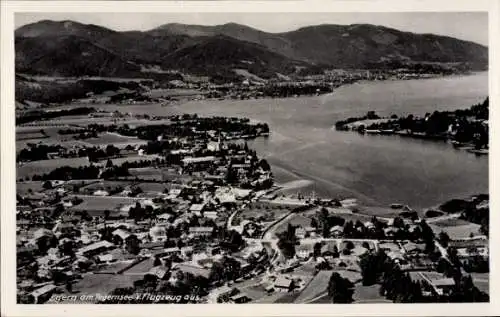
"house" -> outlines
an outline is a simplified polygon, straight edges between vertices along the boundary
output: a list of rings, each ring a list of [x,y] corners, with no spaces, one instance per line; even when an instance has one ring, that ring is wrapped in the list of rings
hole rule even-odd
[[[306,236],[306,230],[302,227],[298,227],[295,232],[295,235],[300,239],[304,239]]]
[[[167,277],[169,272],[168,268],[167,268],[163,266],[156,266],[152,268],[145,274],[145,278],[150,277],[151,277],[154,279],[163,280]]]
[[[368,221],[364,223],[364,227],[368,229],[368,230],[372,230],[375,229],[375,226],[372,222]]]
[[[338,256],[338,252],[337,248],[336,243],[325,243],[321,248],[321,255],[326,258],[329,259],[334,258],[332,257]]]
[[[194,204],[190,207],[189,211],[197,215],[197,216],[201,216],[201,214],[203,211],[205,207],[205,204]]]
[[[105,190],[98,190],[92,193],[94,194],[92,195],[97,196],[109,196],[109,192]]]
[[[37,241],[41,239],[50,239],[54,237],[55,236],[54,233],[50,230],[44,228],[40,228],[33,233],[33,240],[36,241]]]
[[[161,256],[162,257],[167,257],[175,255],[180,255],[181,253],[181,252],[180,248],[176,247],[172,247],[170,248],[166,248],[158,251],[157,255]]]
[[[397,263],[403,261],[404,259],[404,258],[403,254],[399,251],[391,251],[387,253],[387,256],[392,260]]]
[[[312,254],[313,250],[313,245],[311,244],[301,244],[297,246],[296,247],[296,256],[300,259],[307,259]]]
[[[216,158],[213,156],[206,156],[204,157],[187,157],[183,159],[182,160],[183,166],[187,167],[188,166],[198,167],[209,166],[214,162],[215,162]]]
[[[289,292],[293,290],[294,286],[294,281],[291,279],[284,276],[278,276],[275,282],[274,283],[274,288],[276,291],[283,292]]]
[[[453,278],[446,278],[443,274],[435,272],[418,272],[422,279],[421,280],[429,286],[432,287],[433,291],[438,295],[448,295],[452,292],[455,285],[455,282]]]
[[[218,215],[218,212],[216,211],[207,211],[203,212],[203,217],[214,220],[217,219]]]
[[[306,232],[309,236],[315,236],[317,232],[317,228],[310,226],[308,226],[304,228]]]
[[[115,247],[115,245],[108,241],[104,240],[86,246],[79,249],[77,252],[78,255],[82,255],[86,257],[88,257],[99,254]]]
[[[30,295],[33,299],[33,303],[38,304],[44,303],[50,299],[52,295],[55,291],[57,287],[53,284],[48,284],[44,286],[33,291]]]
[[[58,222],[54,227],[52,230],[54,233],[59,234],[57,233],[64,234],[70,234],[78,231],[72,224],[68,223],[64,223]]]
[[[138,238],[133,234],[125,230],[121,229],[116,229],[116,230],[112,232],[113,238],[113,240],[115,243],[120,245],[125,243],[128,239],[134,238]]]
[[[236,303],[246,303],[250,301],[252,300],[250,299],[246,293],[242,292],[243,293],[239,293],[230,297],[231,302]]]
[[[425,244],[418,244],[410,241],[403,245],[403,246],[406,255],[409,256],[417,256],[424,253],[425,249]]]
[[[191,246],[185,246],[181,248],[181,254],[183,257],[187,257],[193,254],[194,248]]]
[[[149,232],[152,242],[158,242],[165,241],[167,238],[167,232],[165,227],[156,225],[158,226],[156,226],[152,227]]]
[[[187,264],[187,262],[182,262],[184,263],[175,264],[173,268],[185,273],[190,273],[194,275],[194,276],[198,276],[203,277],[208,279],[210,274],[210,269],[205,268],[198,266]]]
[[[235,288],[232,288],[226,285],[224,285],[214,291],[214,294],[216,298],[217,302],[227,302],[233,294],[237,293],[239,291]]]
[[[174,199],[180,196],[182,192],[182,189],[176,188],[172,188],[174,189],[170,189],[168,193],[168,197],[166,198],[168,198]]]
[[[336,238],[342,237],[343,235],[343,230],[344,230],[342,226],[337,225],[330,228],[330,236]]]
[[[208,142],[206,147],[208,151],[217,152],[221,150],[221,143],[219,142],[212,141]]]
[[[212,227],[190,227],[189,229],[189,233],[196,237],[199,236],[210,236],[213,234],[214,228]]]

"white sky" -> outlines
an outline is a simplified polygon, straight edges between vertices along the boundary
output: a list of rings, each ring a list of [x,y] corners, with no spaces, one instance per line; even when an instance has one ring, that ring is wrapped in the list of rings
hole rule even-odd
[[[431,33],[449,36],[488,45],[488,14],[484,12],[416,12],[394,13],[268,13],[122,13],[54,13],[38,12],[36,13],[15,13],[15,27],[17,28],[23,25],[46,19],[59,21],[64,20],[71,20],[83,23],[100,25],[117,31],[134,30],[148,30],[167,23],[177,23],[207,25],[214,25],[232,22],[243,24],[268,32],[281,32],[293,30],[305,26],[323,24],[342,24],[365,23],[380,25],[417,33]]]

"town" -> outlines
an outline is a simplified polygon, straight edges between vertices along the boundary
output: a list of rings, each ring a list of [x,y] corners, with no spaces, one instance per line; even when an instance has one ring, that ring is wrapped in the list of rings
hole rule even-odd
[[[244,118],[204,117],[192,114],[166,116],[138,115],[82,107],[69,110],[40,110],[17,117],[17,224],[16,233],[17,255],[17,297],[19,303],[362,303],[487,302],[489,271],[489,196],[484,194],[448,201],[435,208],[421,211],[397,202],[389,206],[365,206],[351,197],[319,197],[313,193],[292,195],[283,190],[290,184],[275,182],[270,164],[249,146],[250,141],[272,135],[272,126]]]

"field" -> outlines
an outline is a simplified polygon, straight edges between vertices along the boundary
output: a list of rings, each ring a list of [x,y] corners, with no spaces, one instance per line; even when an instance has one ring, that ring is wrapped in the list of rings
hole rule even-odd
[[[23,164],[17,167],[17,178],[21,178],[30,177],[36,174],[40,175],[46,173],[48,173],[58,167],[67,166],[74,167],[85,166],[89,165],[89,160],[85,157],[81,157],[79,158],[64,158],[48,160],[44,160],[29,162]]]
[[[475,286],[479,288],[480,290],[489,294],[490,293],[489,284],[490,277],[490,273],[471,273]]]
[[[126,147],[127,144],[133,145],[131,146],[138,144],[147,144],[147,141],[138,139],[139,138],[122,136],[121,135],[114,133],[104,133],[98,136],[98,138],[94,138],[86,139],[85,141],[93,145],[106,145],[111,144],[115,146],[118,144],[123,145],[124,143]]]
[[[147,259],[141,262],[140,262],[123,272],[124,275],[143,275],[148,272],[152,268],[154,263],[153,259]]]
[[[142,279],[144,277],[141,275],[125,275],[103,274],[89,274],[84,276],[84,278],[73,285],[73,291],[80,291],[79,295],[86,294],[90,295],[101,294],[103,295],[108,293],[119,287],[132,287],[134,282],[134,281]]]
[[[325,292],[327,289],[330,277],[333,271],[320,271],[310,282],[306,287],[300,294],[295,301],[295,303],[305,303],[314,299]]]
[[[33,192],[38,192],[43,190],[43,186],[42,188],[43,182],[41,181],[30,181],[26,182],[17,182],[16,184],[17,190],[16,188],[16,193],[20,195],[26,195],[30,190]]]
[[[471,223],[467,221],[462,219],[456,218],[446,218],[448,219],[439,220],[431,223],[433,224],[433,225],[441,227],[449,227],[462,226],[470,224]]]
[[[164,174],[161,170],[154,168],[150,167],[147,167],[143,168],[133,168],[129,169],[129,173],[133,176],[137,176],[140,179],[156,181],[163,181],[164,179]]]
[[[311,218],[306,217],[302,215],[296,215],[292,216],[291,218],[288,222],[284,222],[279,225],[274,232],[278,233],[283,232],[287,230],[288,224],[290,224],[294,226],[307,227],[311,225]]]
[[[282,217],[288,213],[289,209],[270,205],[268,206],[260,205],[251,206],[246,208],[240,212],[234,217],[232,225],[237,225],[243,220],[248,220],[257,219],[262,216],[266,222],[271,222],[276,220]]]
[[[363,286],[360,282],[355,285],[353,297],[355,303],[392,303],[384,297],[379,294],[380,285],[377,284],[369,286]]]
[[[403,210],[401,209],[393,209],[389,207],[364,206],[358,206],[357,208],[359,213],[378,217],[388,217],[390,218],[398,216]]]
[[[114,165],[120,165],[124,163],[125,162],[132,162],[145,160],[144,161],[154,160],[158,158],[161,158],[161,156],[157,155],[141,155],[143,156],[137,155],[131,155],[133,156],[129,156],[111,159]],[[104,163],[106,162],[104,161],[103,161]]]
[[[119,213],[119,208],[125,205],[132,204],[141,199],[136,198],[122,197],[114,197],[84,196],[80,196],[83,200],[83,202],[69,209],[71,211],[86,211],[92,216],[102,216],[104,211],[108,210],[115,214]]]
[[[141,188],[144,192],[164,192],[164,191],[167,187],[165,184],[161,183],[140,183],[136,185]]]
[[[480,235],[479,228],[480,230],[480,225],[472,223],[467,223],[469,224],[454,226],[438,226],[434,224],[430,224],[430,226],[436,234],[443,231],[447,233],[450,237],[452,239],[468,238],[472,235]]]
[[[41,130],[39,129],[36,130],[31,132],[16,133],[16,141],[26,140],[33,139],[38,139],[47,138],[47,136],[39,131]]]
[[[102,268],[97,271],[99,274],[118,274],[118,273],[131,265],[132,265],[132,261],[128,260],[130,261],[119,261],[106,266]]]
[[[79,189],[81,193],[88,192],[92,192],[100,189],[111,190],[115,188],[120,187],[124,188],[132,184],[132,182],[124,181],[104,181],[100,180],[102,181],[97,181]]]
[[[104,124],[102,125],[110,124],[108,125],[114,124],[118,124],[119,122],[118,120],[110,117],[99,117],[77,116],[64,116],[66,117],[61,117],[48,120],[40,121],[33,123],[40,128],[38,129],[42,129],[46,126],[61,126],[71,125],[86,126],[90,124]]]
[[[148,95],[153,98],[158,98],[172,96],[183,96],[200,95],[204,93],[194,89],[153,89],[146,93]]]

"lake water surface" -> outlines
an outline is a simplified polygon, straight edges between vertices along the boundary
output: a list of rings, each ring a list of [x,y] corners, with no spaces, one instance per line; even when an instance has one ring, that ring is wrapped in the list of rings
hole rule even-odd
[[[382,115],[423,114],[437,110],[451,110],[468,107],[485,99],[488,94],[488,73],[479,73],[472,75],[418,80],[367,82],[341,87],[332,94],[320,96],[283,99],[267,99],[236,101],[194,101],[171,107],[162,107],[158,105],[138,106],[115,106],[118,110],[161,115],[180,112],[197,113],[203,115],[242,116],[269,123],[272,133],[269,138],[252,141],[251,145],[274,166],[277,182],[303,178],[313,180],[315,184],[301,191],[331,196],[356,197],[368,204],[375,205],[386,205],[396,202],[406,203],[415,208],[430,207],[450,199],[488,192],[488,156],[479,157],[457,149],[443,142],[416,140],[394,136],[363,136],[356,133],[335,131],[332,127],[337,120],[364,114],[371,109]]]

